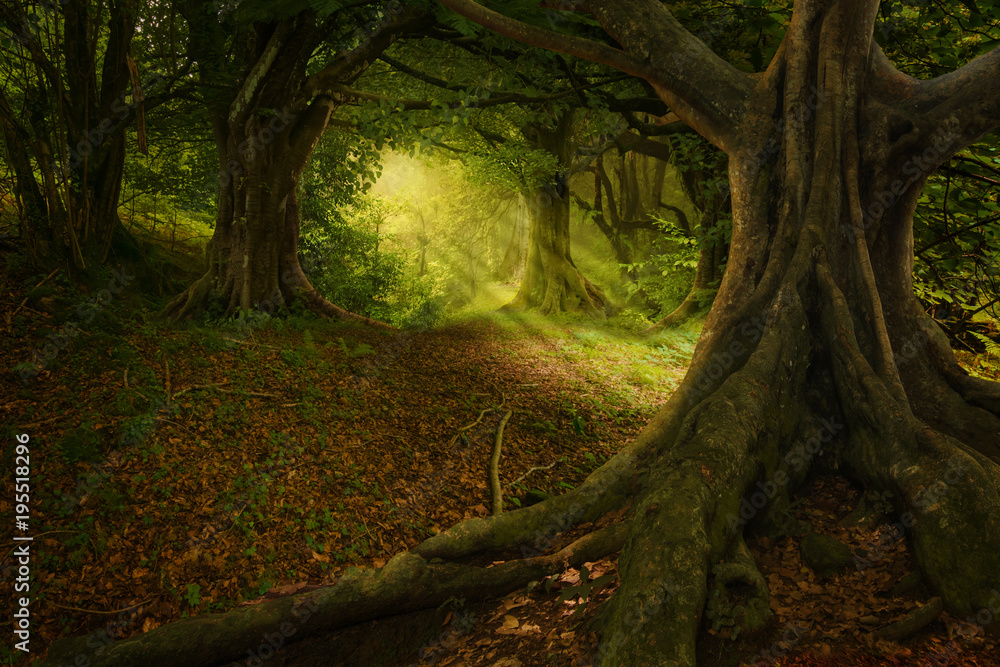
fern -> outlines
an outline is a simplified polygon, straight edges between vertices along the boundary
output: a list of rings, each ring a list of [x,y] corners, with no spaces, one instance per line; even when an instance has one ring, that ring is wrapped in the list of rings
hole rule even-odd
[[[1000,343],[984,335],[974,331],[970,331],[971,334],[981,342],[982,342],[985,348],[985,352],[988,357],[994,356],[1000,361]]]

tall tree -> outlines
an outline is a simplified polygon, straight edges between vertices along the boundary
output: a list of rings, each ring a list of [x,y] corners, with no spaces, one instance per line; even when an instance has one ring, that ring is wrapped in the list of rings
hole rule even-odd
[[[5,72],[0,90],[0,118],[7,160],[16,176],[16,192],[24,241],[31,261],[40,266],[64,265],[79,270],[106,260],[114,242],[127,241],[117,213],[126,153],[124,128],[142,116],[144,96],[153,88],[162,93],[164,78],[141,80],[131,53],[140,6],[132,0],[97,3],[86,0],[70,0],[56,4],[20,0],[0,6],[0,20],[10,32],[0,49],[0,67]],[[144,148],[140,125],[140,148]]]
[[[203,277],[168,304],[163,314],[178,319],[197,311],[210,298],[220,299],[228,313],[252,308],[281,309],[297,297],[313,310],[329,316],[375,322],[345,311],[323,298],[302,271],[297,254],[300,224],[297,185],[312,152],[327,126],[332,112],[345,101],[343,89],[357,79],[386,48],[403,34],[428,24],[424,11],[397,3],[331,3],[333,12],[322,18],[305,3],[240,5],[233,11],[199,0],[186,0],[180,8],[188,24],[191,58],[198,62],[205,101],[213,127],[220,169],[220,190],[215,232],[207,247],[208,267]]]
[[[554,123],[547,126],[540,123],[530,123],[522,129],[525,138],[533,148],[545,151],[556,158],[559,170],[546,181],[524,193],[528,209],[529,225],[529,240],[526,266],[518,293],[507,308],[514,309],[537,307],[542,315],[567,311],[580,311],[597,318],[605,318],[612,310],[612,304],[601,289],[582,274],[572,259],[569,228],[571,196],[568,181],[575,151],[572,145],[573,111],[569,107],[558,111]]]
[[[950,155],[1000,125],[1000,99],[989,92],[1000,83],[1000,50],[996,49],[951,72],[923,82],[895,70],[873,37],[878,1],[802,0],[795,5],[786,37],[764,72],[755,76],[736,70],[682,27],[665,6],[652,0],[573,3],[573,10],[589,12],[620,47],[524,25],[468,0],[445,0],[441,3],[494,30],[534,44],[608,64],[649,81],[673,112],[728,155],[734,222],[729,264],[685,380],[661,413],[645,429],[631,449],[649,466],[649,481],[635,499],[637,510],[620,562],[624,582],[608,608],[604,637],[629,636],[628,642],[607,644],[607,664],[693,664],[695,639],[711,579],[725,591],[737,568],[743,580],[762,581],[746,551],[738,518],[741,498],[758,482],[786,481],[760,514],[771,514],[810,468],[794,455],[825,424],[839,426],[830,447],[843,471],[872,490],[892,493],[897,513],[908,518],[915,555],[927,582],[951,610],[966,614],[1000,601],[1000,518],[1000,385],[969,376],[958,364],[941,330],[923,311],[913,291],[912,214],[926,177]],[[957,467],[960,481],[934,503],[920,502],[924,491]],[[669,604],[646,605],[649,588],[663,587],[671,576],[682,585]],[[766,612],[766,586],[755,586],[754,605]]]

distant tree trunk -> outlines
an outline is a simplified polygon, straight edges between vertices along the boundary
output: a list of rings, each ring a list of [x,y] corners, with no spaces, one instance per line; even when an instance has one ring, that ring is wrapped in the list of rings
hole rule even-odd
[[[519,292],[505,309],[537,308],[542,315],[566,311],[581,311],[593,317],[603,319],[613,312],[613,306],[602,290],[583,275],[572,260],[570,249],[570,194],[565,171],[555,175],[551,182],[525,195],[530,225],[527,261]],[[571,149],[569,140],[572,126],[572,113],[566,110],[553,129],[533,125],[525,128],[524,133],[529,142],[559,157],[560,163],[568,169]]]

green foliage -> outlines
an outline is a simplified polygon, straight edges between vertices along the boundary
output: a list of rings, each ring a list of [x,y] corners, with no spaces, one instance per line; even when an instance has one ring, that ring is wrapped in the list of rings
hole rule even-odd
[[[953,341],[973,346],[976,340],[966,336],[966,332],[988,333],[987,316],[1000,320],[1000,310],[997,306],[1000,289],[1000,194],[990,182],[1000,173],[1000,152],[991,141],[982,141],[961,152],[942,169],[931,176],[924,187],[914,219],[914,244],[915,248],[914,289],[933,317],[940,322]]]
[[[90,424],[86,423],[67,432],[56,445],[68,462],[89,461],[97,459],[100,454],[101,439],[99,435]]]
[[[983,344],[985,351],[987,360],[1000,365],[1000,342],[986,336],[977,332],[971,332],[972,336],[978,340]]]
[[[678,305],[687,295],[693,283],[699,255],[697,239],[687,235],[671,223],[660,219],[660,225],[665,234],[655,239],[647,257],[623,266],[636,280],[626,285],[630,299],[639,289],[660,306],[662,312],[668,312]]]
[[[376,229],[366,228],[348,221],[346,211],[315,204],[310,206],[311,219],[306,223],[300,246],[303,267],[307,272],[313,285],[332,302],[350,311],[374,317],[385,314],[391,296],[403,279],[405,259],[401,253],[384,250],[390,239]]]
[[[374,354],[375,350],[371,346],[366,343],[362,342],[352,349],[350,349],[348,345],[341,336],[337,340],[344,355],[348,358],[356,358],[367,355]]]
[[[201,588],[199,584],[195,583],[190,583],[186,585],[186,591],[184,598],[190,607],[197,607],[201,602],[200,590]]]

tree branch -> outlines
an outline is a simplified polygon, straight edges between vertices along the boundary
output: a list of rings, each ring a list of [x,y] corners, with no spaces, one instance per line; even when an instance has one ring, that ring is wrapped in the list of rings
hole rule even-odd
[[[715,54],[702,42],[682,27],[664,6],[656,0],[619,0],[613,3],[587,2],[579,8],[589,10],[612,38],[624,47],[624,51],[587,39],[560,34],[525,24],[487,9],[472,0],[440,0],[442,4],[485,27],[508,37],[536,46],[565,53],[608,65],[627,73],[647,80],[667,106],[684,122],[726,152],[734,147],[736,130],[756,77],[741,72]]]
[[[956,70],[927,81],[913,81],[910,88],[915,89],[915,96],[898,100],[908,109],[928,109],[917,125],[923,125],[921,136],[914,145],[914,151],[921,152],[937,142],[937,137],[933,136],[943,128],[948,128],[948,141],[942,146],[935,146],[942,151],[941,162],[948,159],[956,151],[974,142],[1000,125],[1000,97],[996,92],[1000,86],[1000,46]],[[878,63],[883,74],[889,66],[883,54]]]
[[[441,0],[441,4],[490,30],[524,43],[550,50],[557,51],[607,65],[633,75],[645,78],[647,72],[646,63],[626,52],[592,40],[557,33],[530,25],[502,15],[486,8],[471,0]]]
[[[716,54],[700,40],[683,28],[664,5],[657,0],[617,0],[613,3],[588,2],[588,8],[607,33],[631,54],[645,63],[646,79],[665,103],[682,121],[721,149],[728,152],[734,145],[737,127],[758,75],[742,73]]]

